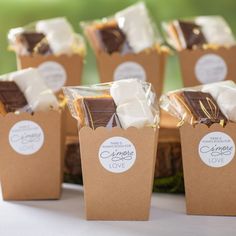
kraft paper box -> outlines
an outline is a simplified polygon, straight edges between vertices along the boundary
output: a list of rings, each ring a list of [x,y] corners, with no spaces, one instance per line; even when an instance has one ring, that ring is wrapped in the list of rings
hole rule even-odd
[[[54,92],[58,94],[62,94],[61,88],[64,86],[76,86],[81,84],[81,79],[83,67],[83,57],[77,54],[71,55],[61,55],[57,56],[53,55],[29,55],[25,56],[17,55],[17,63],[18,69],[22,69],[30,67],[34,67],[38,68],[40,73],[42,74],[45,79],[45,81],[48,85]],[[66,114],[65,118],[66,126],[66,135],[77,135],[77,124],[75,119],[73,119],[67,107],[65,110]]]
[[[236,69],[235,65],[236,55],[236,46],[233,46],[229,48],[222,47],[215,49],[200,49],[190,50],[186,49],[178,53],[182,75],[184,87],[189,87],[204,84],[226,80],[232,80],[236,81]]]
[[[32,200],[55,199],[60,198],[62,177],[62,169],[63,161],[62,157],[63,147],[63,138],[61,134],[61,112],[57,111],[49,111],[47,112],[38,112],[33,115],[26,113],[18,114],[10,113],[5,116],[0,116],[0,174],[3,199],[6,200]]]
[[[194,128],[188,124],[184,124],[180,129],[183,162],[185,185],[187,214],[207,215],[236,215],[236,206],[235,202],[236,196],[236,186],[235,182],[236,174],[236,161],[235,152],[236,130],[236,123],[228,123],[224,128],[218,124],[214,124],[209,128],[201,123]]]
[[[112,80],[116,80],[133,78],[137,78],[143,81],[150,82],[153,86],[159,97],[162,92],[163,88],[164,76],[165,65],[167,53],[165,52],[160,52],[156,49],[149,49],[149,50],[141,52],[137,54],[132,53],[123,55],[116,53],[109,54],[104,52],[100,52],[96,54],[97,62],[97,67],[99,72],[101,83],[109,82]]]
[[[86,216],[88,220],[148,220],[149,214],[154,173],[156,154],[158,130],[149,127],[138,129],[132,127],[125,130],[116,127],[111,129],[100,127],[94,130],[88,127],[83,127],[79,132],[84,190]],[[143,142],[143,140],[148,140],[148,142]]]

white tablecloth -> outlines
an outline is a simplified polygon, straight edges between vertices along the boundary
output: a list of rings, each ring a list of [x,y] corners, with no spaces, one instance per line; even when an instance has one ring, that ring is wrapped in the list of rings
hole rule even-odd
[[[189,216],[185,214],[185,205],[184,196],[180,195],[160,194],[153,194],[152,199],[150,221],[144,222],[123,222],[101,221],[87,221],[84,219],[83,190],[81,186],[64,184],[63,189],[62,199],[54,201],[31,201],[15,202],[17,201],[8,202],[0,200],[0,236],[53,236],[72,236],[76,235],[83,236],[118,236],[133,235],[137,236],[142,235],[149,235],[164,236],[171,235],[175,236],[179,235],[184,236],[203,236],[207,235],[218,236],[236,236],[236,217],[219,217],[197,216]]]

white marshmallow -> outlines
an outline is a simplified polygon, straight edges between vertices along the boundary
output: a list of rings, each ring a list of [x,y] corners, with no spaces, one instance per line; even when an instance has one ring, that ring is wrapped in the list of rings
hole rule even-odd
[[[234,82],[230,80],[225,80],[227,81],[222,81],[222,82],[206,84],[202,86],[201,91],[203,92],[210,93],[215,100],[217,100],[217,98],[222,90],[225,88],[236,88],[236,86]]]
[[[154,117],[150,109],[145,100],[133,100],[129,102],[122,105],[119,105],[116,110],[118,116],[121,123],[121,126],[125,129],[132,126],[138,128],[140,128],[146,125],[152,125],[154,121]]]
[[[195,19],[196,24],[200,25],[205,36],[208,42],[208,43],[212,44],[223,45],[233,45],[236,43],[233,35],[225,19],[220,16],[200,16]]]
[[[210,93],[215,100],[223,114],[230,120],[234,122],[236,122],[236,103],[232,102],[236,100],[236,84],[232,81],[225,81],[223,82],[204,85],[200,91]]]
[[[131,101],[129,100],[137,99],[144,100],[146,99],[145,95],[145,91],[143,90],[142,85],[140,82],[135,79],[127,79],[123,80],[120,80],[113,83],[110,89],[110,93],[113,98],[116,105],[118,106],[125,103]]]
[[[66,34],[72,34],[73,32],[73,30],[70,24],[67,20],[67,19],[63,17],[60,17],[56,18],[44,20],[41,20],[37,22],[35,27],[37,32],[40,32],[45,34],[46,35],[52,32],[63,32]]]
[[[236,89],[234,88],[225,88],[219,95],[217,99],[217,103],[220,108],[220,109],[225,115],[228,119],[234,122],[236,122],[236,103],[233,101],[236,101]]]
[[[72,46],[74,42],[75,44],[75,36],[72,28],[70,24],[66,19],[67,18],[60,17],[62,18],[57,18],[45,20],[38,21],[36,24],[36,30],[37,32],[41,32],[45,34],[48,42],[53,53],[56,54],[71,53],[72,51]]]
[[[119,26],[125,33],[127,37],[129,43],[133,50],[137,53],[145,49],[153,46],[155,42],[155,34],[154,27],[148,14],[147,8],[143,2],[140,2],[125,9],[115,14],[115,18],[117,21]]]
[[[122,127],[126,129],[131,126],[139,128],[149,125],[153,125],[155,122],[155,118],[152,112],[151,108],[148,104],[148,99],[146,96],[145,91],[140,80],[134,79],[127,79],[123,80],[117,81],[113,83],[110,89],[110,93],[117,107],[116,111]]]
[[[62,32],[52,32],[47,35],[47,40],[53,53],[56,54],[71,53],[72,51],[72,46],[75,40],[75,39],[74,35],[71,34],[69,35]]]
[[[23,93],[25,92],[29,85],[31,85],[34,80],[41,80],[41,78],[37,70],[38,69],[30,68],[26,68],[28,69],[21,70],[14,72],[10,73],[9,76],[9,80],[14,81],[16,81],[15,82]],[[45,89],[45,87],[44,83],[40,84],[39,90]],[[41,87],[42,85],[42,89]]]
[[[23,93],[24,93],[26,99],[29,105],[33,111],[40,111],[49,110],[50,108],[57,109],[58,109],[59,105],[57,99],[53,93],[46,85],[37,70],[38,69],[29,68],[23,70],[12,73],[9,75],[9,79],[15,82]]]

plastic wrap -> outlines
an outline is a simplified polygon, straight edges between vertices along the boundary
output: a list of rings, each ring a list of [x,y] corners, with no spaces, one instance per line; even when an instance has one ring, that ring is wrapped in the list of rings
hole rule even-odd
[[[59,109],[59,103],[53,92],[47,87],[37,70],[38,69],[29,68],[27,69],[18,71],[4,75],[0,76],[0,114],[4,115],[10,112],[34,112],[51,110],[55,110]]]
[[[43,20],[36,22],[24,27],[14,28],[9,31],[8,36],[10,46],[9,48],[13,50],[18,54],[21,55],[40,54],[44,55],[53,54],[55,55],[68,54],[68,55],[76,53],[84,56],[86,52],[85,45],[83,38],[78,34],[74,32],[72,27],[66,18],[60,17],[51,19]]]
[[[235,45],[235,39],[233,34],[228,24],[223,17],[219,16],[201,16],[187,19],[174,20],[167,22],[163,22],[163,27],[167,42],[174,48],[179,51],[184,49],[207,48],[214,48],[222,46],[227,47],[231,47],[229,46]]]
[[[161,108],[180,120],[179,126],[186,122],[187,122],[193,125],[200,123],[203,123],[209,126],[214,123],[219,123],[224,126],[229,121],[236,122],[236,105],[232,102],[236,97],[236,84],[232,81],[224,81],[210,84],[187,88],[171,91],[166,94],[162,95],[160,99],[160,104]]]
[[[88,126],[94,129],[101,126],[109,128],[117,126],[125,129],[132,126],[134,127],[141,128],[145,126],[151,126],[155,127],[159,122],[159,112],[157,99],[150,83],[142,82],[135,79],[131,79],[127,80],[122,80],[107,84],[103,84],[93,85],[89,87],[82,86],[74,87],[64,87],[63,90],[71,113],[74,118],[78,120],[78,127]]]
[[[95,53],[104,52],[111,54],[117,52],[121,54],[132,53],[138,53],[146,49],[147,49],[159,46],[163,42],[158,31],[150,17],[147,8],[143,2],[140,2],[114,14],[114,16],[90,22],[82,22],[81,24],[88,39]]]

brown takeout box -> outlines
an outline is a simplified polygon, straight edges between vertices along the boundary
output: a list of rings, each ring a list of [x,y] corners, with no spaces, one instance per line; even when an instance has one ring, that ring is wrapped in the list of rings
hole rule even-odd
[[[0,174],[3,200],[32,200],[55,199],[60,199],[62,176],[62,172],[64,145],[63,135],[61,135],[61,111],[49,111],[47,112],[39,112],[32,115],[25,113],[17,115],[13,113],[9,113],[5,116],[0,116],[0,147]]]
[[[167,53],[163,51],[160,52],[155,48],[151,49],[148,49],[137,54],[133,53],[122,55],[118,53],[114,53],[110,54],[104,52],[100,52],[96,54],[98,72],[99,72],[101,83],[105,83],[114,80],[126,79],[133,78],[137,78],[143,81],[150,82],[153,86],[159,97],[162,92],[164,79],[165,65]]]
[[[57,55],[59,56],[51,55],[27,55],[25,56],[17,55],[17,65],[18,69],[24,69],[30,67],[35,67],[39,69],[43,76],[46,80],[50,80],[52,85],[51,88],[55,88],[52,90],[58,94],[56,95],[62,94],[62,90],[57,88],[64,86],[77,86],[81,84],[81,80],[83,67],[83,57],[78,54],[71,55]],[[66,114],[65,118],[66,128],[66,135],[77,135],[77,124],[75,119],[73,119],[67,107],[65,109]],[[56,81],[61,81],[61,84],[52,83]]]
[[[183,162],[186,198],[187,214],[208,215],[236,215],[236,206],[235,202],[236,196],[236,186],[235,182],[236,174],[236,161],[235,152],[236,130],[236,124],[232,123],[228,123],[224,128],[218,124],[213,124],[209,129],[205,124],[200,124],[195,127],[185,123],[180,129]]]
[[[158,130],[148,127],[137,129],[132,127],[125,130],[116,127],[111,129],[100,127],[94,130],[88,127],[83,127],[79,132],[84,190],[86,216],[88,220],[148,220],[151,200],[156,154]],[[143,142],[143,140],[148,140],[148,142]]]
[[[182,51],[178,52],[183,82],[184,87],[189,87],[204,84],[226,80],[232,80],[236,81],[236,68],[235,64],[236,56],[236,45],[228,48],[224,47],[213,49],[196,49],[190,50],[186,49]]]

